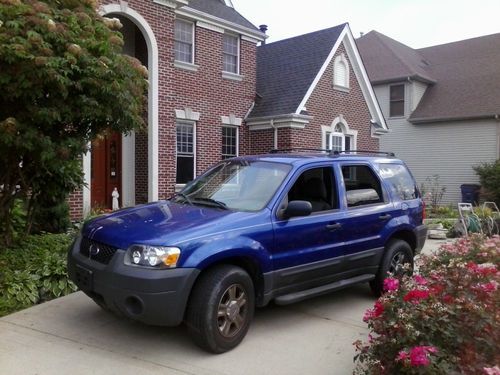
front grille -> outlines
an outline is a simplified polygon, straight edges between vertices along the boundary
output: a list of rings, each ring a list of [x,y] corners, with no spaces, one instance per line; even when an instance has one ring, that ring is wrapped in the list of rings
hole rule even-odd
[[[98,242],[89,239],[83,236],[80,246],[80,253],[85,256],[92,260],[96,261],[103,264],[108,264],[116,252],[117,248]]]

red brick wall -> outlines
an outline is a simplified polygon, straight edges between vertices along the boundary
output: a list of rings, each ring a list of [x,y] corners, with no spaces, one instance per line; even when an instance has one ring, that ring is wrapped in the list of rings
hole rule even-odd
[[[83,216],[83,190],[81,189],[79,190],[74,192],[70,194],[68,198],[68,202],[70,210],[70,217],[71,221],[76,221],[80,220]]]
[[[332,62],[326,70],[306,104],[307,111],[313,116],[313,120],[308,124],[304,130],[293,131],[292,144],[296,147],[321,147],[322,134],[321,130],[321,126],[330,126],[335,118],[342,114],[350,129],[358,131],[356,149],[379,151],[379,143],[377,138],[372,138],[370,121],[372,118],[348,56],[343,45],[341,43]],[[333,89],[333,60],[343,52],[349,64],[350,72],[349,92],[345,92]]]

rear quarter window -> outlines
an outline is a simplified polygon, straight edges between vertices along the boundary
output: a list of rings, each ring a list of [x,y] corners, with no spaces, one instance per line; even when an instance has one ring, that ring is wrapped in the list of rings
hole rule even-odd
[[[392,194],[402,200],[410,200],[418,198],[419,196],[418,190],[414,180],[405,166],[401,164],[379,164],[379,170],[380,176],[385,180]]]

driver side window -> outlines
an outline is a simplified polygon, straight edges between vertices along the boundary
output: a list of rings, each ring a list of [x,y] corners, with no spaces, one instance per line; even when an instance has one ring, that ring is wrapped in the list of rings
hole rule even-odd
[[[338,203],[337,192],[335,188],[334,179],[331,167],[322,167],[308,170],[302,173],[289,191],[287,196],[288,202],[296,200],[309,201],[312,207],[312,213],[317,212],[326,211],[338,208]]]

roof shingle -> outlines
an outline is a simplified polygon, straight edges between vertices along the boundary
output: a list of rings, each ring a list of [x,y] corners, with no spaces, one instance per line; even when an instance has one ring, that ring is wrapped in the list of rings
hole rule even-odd
[[[342,24],[331,28],[327,29],[268,44],[258,47],[257,56],[257,92],[259,97],[250,117],[254,118],[295,113],[298,107],[331,51],[346,24]]]
[[[409,120],[413,122],[427,122],[491,117],[500,114],[500,34],[496,34],[430,47],[414,50],[377,32],[370,32],[357,41],[358,46],[370,78],[373,84],[388,82],[407,77],[417,79],[415,65],[418,59],[425,61],[427,65],[421,67],[426,74],[434,83],[429,85],[420,103],[411,115]],[[413,65],[409,64],[410,68],[406,70],[398,68],[398,64],[402,61],[407,61],[408,56],[412,56]],[[388,50],[394,52],[389,55]],[[400,46],[396,50],[395,45]]]
[[[190,0],[188,6],[189,7],[236,24],[254,30],[260,30],[233,8],[229,6],[225,5],[224,0]]]

